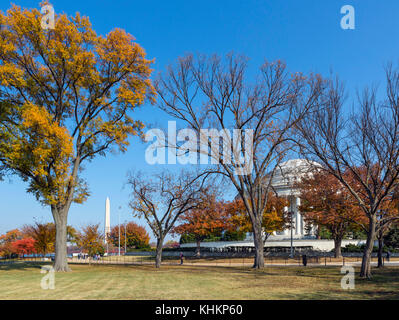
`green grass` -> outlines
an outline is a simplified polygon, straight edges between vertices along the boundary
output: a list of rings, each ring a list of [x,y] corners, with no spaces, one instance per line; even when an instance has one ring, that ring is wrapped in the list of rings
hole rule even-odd
[[[342,275],[339,267],[269,267],[259,271],[248,268],[228,267],[178,266],[164,266],[158,269],[148,265],[137,266],[87,265],[71,265],[73,271],[69,273],[56,273],[55,290],[43,290],[40,286],[40,281],[43,276],[40,272],[41,264],[29,263],[19,263],[11,265],[0,265],[0,299],[399,299],[399,267],[387,267],[381,270],[373,269],[373,280],[362,280],[356,277],[355,290],[348,291],[341,289],[340,283]]]

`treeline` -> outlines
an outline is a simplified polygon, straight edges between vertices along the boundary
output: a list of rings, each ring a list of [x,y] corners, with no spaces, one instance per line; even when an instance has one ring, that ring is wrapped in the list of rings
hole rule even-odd
[[[7,258],[21,257],[34,254],[44,256],[55,253],[56,233],[56,229],[54,223],[37,223],[30,225],[26,225],[19,229],[11,230],[0,236],[0,257]],[[108,247],[105,243],[105,235],[100,231],[99,224],[84,226],[81,230],[77,230],[71,226],[67,226],[67,242],[81,252],[90,256],[99,255],[104,255],[107,249],[112,250],[119,246],[119,226],[113,227],[109,235],[107,235],[108,243]],[[121,231],[120,236],[120,241],[121,247],[129,249],[150,249],[149,243],[150,237],[144,227],[140,226],[133,222],[128,223],[120,226]]]
[[[245,240],[246,236],[246,232],[240,231],[232,231],[226,230],[228,231],[221,232],[217,232],[213,234],[208,235],[203,238],[202,242],[226,241],[241,241]],[[195,234],[185,234],[180,237],[179,244],[191,243],[196,242],[196,238]]]

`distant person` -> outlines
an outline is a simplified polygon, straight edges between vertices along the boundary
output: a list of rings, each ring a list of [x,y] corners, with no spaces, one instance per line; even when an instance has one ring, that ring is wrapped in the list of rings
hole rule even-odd
[[[305,253],[303,256],[302,254],[302,258],[303,264],[306,268],[307,264],[307,257]]]
[[[386,254],[386,258],[389,263],[390,260],[390,254],[391,256],[389,249]]]
[[[183,260],[184,256],[182,252],[180,252],[180,261],[181,259],[180,265],[183,265]]]

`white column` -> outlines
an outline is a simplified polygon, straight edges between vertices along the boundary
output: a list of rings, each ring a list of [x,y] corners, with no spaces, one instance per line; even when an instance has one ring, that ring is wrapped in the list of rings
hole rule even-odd
[[[299,212],[300,200],[300,198],[296,197],[294,199],[294,210],[296,218],[295,225],[295,234],[297,235],[301,235],[303,234],[302,231],[301,216]]]
[[[301,235],[304,236],[305,234],[305,225],[303,216],[300,211],[299,208],[301,204],[301,200],[298,196],[297,200],[298,210],[300,217],[301,226],[300,231],[301,229]]]
[[[283,235],[286,236],[290,235],[290,229],[288,228],[283,231]],[[284,207],[284,212],[287,213],[289,211],[287,206]]]

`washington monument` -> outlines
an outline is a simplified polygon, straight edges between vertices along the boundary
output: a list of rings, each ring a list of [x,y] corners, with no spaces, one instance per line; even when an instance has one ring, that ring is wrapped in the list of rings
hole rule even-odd
[[[108,235],[110,232],[111,231],[110,226],[110,201],[108,197],[106,198],[105,209],[105,222],[104,227],[105,225],[104,234],[105,243],[108,243]]]

